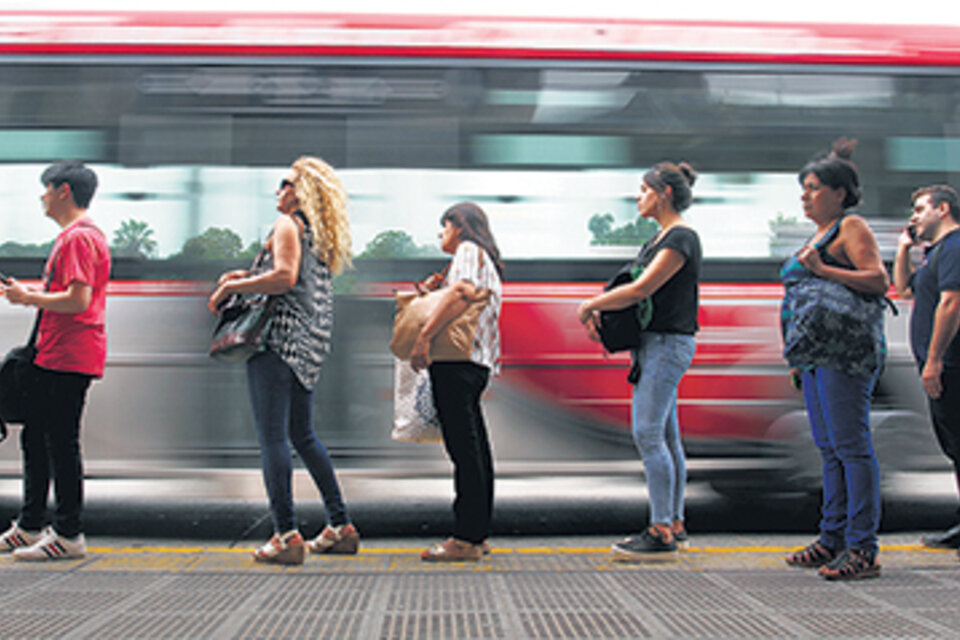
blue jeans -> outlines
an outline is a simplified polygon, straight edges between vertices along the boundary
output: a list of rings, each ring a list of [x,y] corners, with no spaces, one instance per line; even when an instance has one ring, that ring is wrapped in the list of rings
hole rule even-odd
[[[269,350],[257,354],[247,361],[248,385],[260,448],[263,475],[276,532],[283,533],[297,528],[291,488],[292,475],[291,442],[322,495],[329,520],[332,525],[339,526],[349,521],[329,454],[314,434],[312,419],[312,392],[303,387],[292,370],[277,354]]]
[[[820,541],[824,546],[837,550],[847,547],[876,551],[881,508],[879,468],[873,446],[869,425],[870,401],[876,378],[852,376],[836,370],[818,367],[803,373],[802,388],[814,441],[820,451],[823,465],[823,499]]]
[[[642,344],[634,353],[640,364],[641,376],[634,389],[632,408],[634,440],[642,458],[649,491],[651,523],[665,524],[684,519],[684,499],[686,480],[685,456],[682,446],[677,415],[677,388],[682,377],[692,362],[695,348],[694,337],[689,334],[643,333]]]

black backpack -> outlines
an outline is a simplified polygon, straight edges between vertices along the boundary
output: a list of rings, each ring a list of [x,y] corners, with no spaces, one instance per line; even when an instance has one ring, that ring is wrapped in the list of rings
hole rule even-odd
[[[649,297],[625,308],[611,311],[601,311],[598,330],[605,349],[611,353],[639,347],[641,343],[641,334],[651,323],[653,316],[653,299]],[[603,289],[607,291],[636,280],[644,270],[635,259],[622,266]]]

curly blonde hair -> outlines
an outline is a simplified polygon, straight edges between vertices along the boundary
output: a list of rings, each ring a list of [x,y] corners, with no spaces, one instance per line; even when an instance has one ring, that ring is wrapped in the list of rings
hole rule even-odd
[[[295,174],[294,187],[301,209],[309,221],[314,244],[314,250],[318,257],[325,262],[335,275],[352,265],[352,243],[349,220],[347,213],[347,194],[341,182],[330,165],[317,157],[301,156],[292,165]]]

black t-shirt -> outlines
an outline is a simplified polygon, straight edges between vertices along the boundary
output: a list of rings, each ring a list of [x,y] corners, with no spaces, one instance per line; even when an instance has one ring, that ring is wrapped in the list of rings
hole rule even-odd
[[[698,309],[698,283],[702,259],[702,251],[698,235],[691,227],[675,226],[669,230],[656,244],[653,238],[644,244],[638,256],[638,264],[645,268],[651,263],[660,250],[670,248],[684,256],[685,262],[679,271],[675,274],[653,294],[653,318],[646,331],[666,333],[693,334],[700,328],[697,321]]]
[[[927,357],[934,323],[936,308],[940,301],[940,292],[948,290],[960,290],[960,230],[955,230],[927,249],[924,262],[920,265],[911,280],[910,285],[914,293],[914,299],[910,325],[910,337],[911,347],[916,361],[922,370]],[[949,344],[943,359],[944,367],[950,369],[960,369],[960,333],[958,333]]]

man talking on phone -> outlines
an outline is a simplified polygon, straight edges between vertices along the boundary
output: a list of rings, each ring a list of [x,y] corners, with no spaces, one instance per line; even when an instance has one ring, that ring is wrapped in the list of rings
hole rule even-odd
[[[40,197],[45,214],[61,227],[45,266],[43,288],[28,288],[9,277],[1,287],[10,304],[34,307],[43,310],[36,343],[37,351],[26,392],[27,401],[26,420],[21,435],[24,499],[19,517],[0,538],[0,552],[12,552],[15,560],[42,561],[84,557],[86,550],[81,518],[83,503],[83,471],[79,438],[80,423],[90,380],[102,377],[106,358],[105,305],[111,259],[107,240],[86,213],[97,186],[97,175],[79,162],[61,162],[48,167],[40,178],[45,190]],[[57,503],[52,526],[45,527],[47,499],[52,475]]]
[[[960,199],[956,190],[946,185],[934,185],[918,189],[912,195],[913,210],[909,227],[899,236],[894,265],[894,284],[900,298],[914,300],[910,324],[910,343],[928,399],[933,427],[941,448],[954,467],[958,488],[960,492],[960,336],[960,232]],[[938,548],[960,548],[960,523],[945,532],[921,538],[925,546]],[[914,269],[910,257],[910,248],[919,243],[926,243],[923,261]]]

